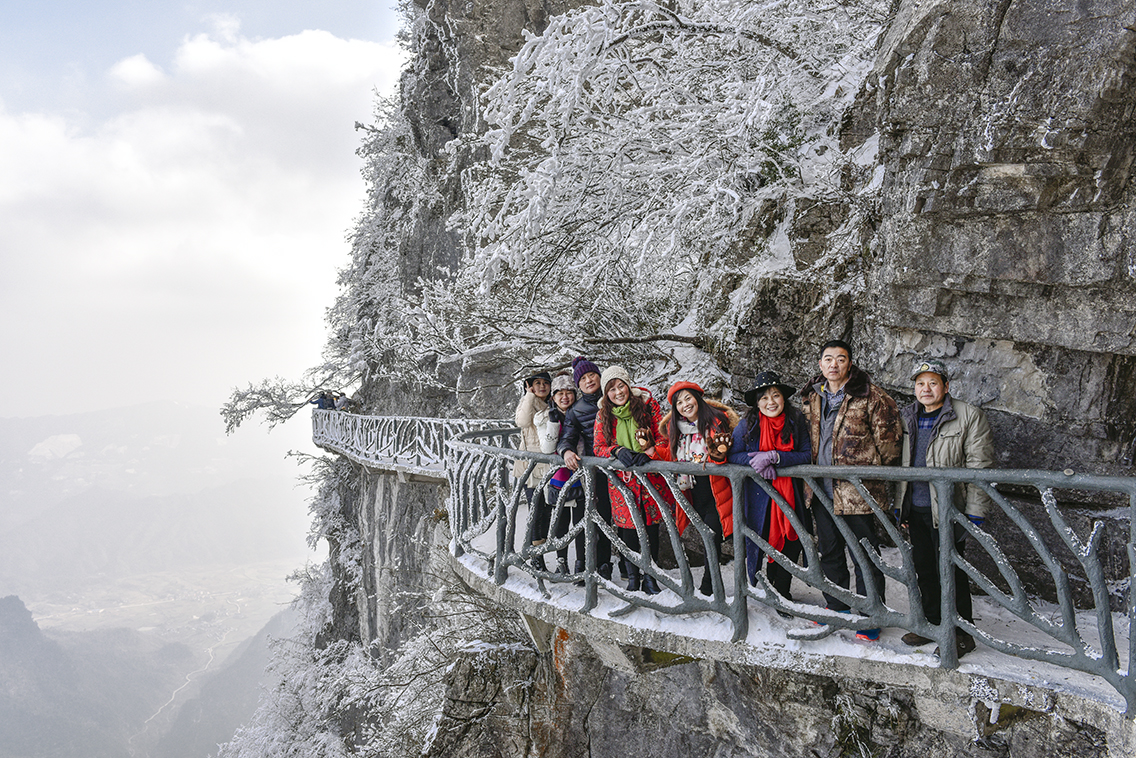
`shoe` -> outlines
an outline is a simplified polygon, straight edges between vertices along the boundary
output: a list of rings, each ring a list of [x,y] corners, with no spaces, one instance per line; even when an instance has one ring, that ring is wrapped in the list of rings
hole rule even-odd
[[[610,581],[612,578],[612,565],[609,563],[604,563],[598,567],[597,572],[604,579]]]
[[[632,565],[628,569],[628,579],[626,587],[627,591],[631,592],[640,591],[640,574],[637,566]]]
[[[555,574],[562,576],[564,576],[570,573],[568,568],[567,559],[563,557],[559,557],[557,561],[557,565],[555,570]]]
[[[575,560],[574,573],[581,574],[583,573],[586,567],[584,561],[580,560]],[[582,578],[574,583],[574,586],[581,587],[585,586],[585,582]]]
[[[655,595],[660,593],[660,589],[654,577],[648,574],[644,574],[642,579],[641,586],[643,592],[648,595]]]
[[[901,639],[903,643],[909,646],[921,646],[933,642],[933,639],[923,636],[913,632],[909,632],[904,634]]]
[[[956,631],[956,656],[960,659],[965,655],[976,649],[976,643],[973,637],[968,633],[961,631]],[[940,657],[940,648],[938,645],[933,652],[936,657]]]
[[[706,566],[700,588],[700,593],[705,596],[713,596],[713,587],[712,574],[709,566]]]
[[[878,641],[880,636],[880,628],[873,628],[857,631],[855,636],[859,639],[867,641]]]
[[[541,555],[534,556],[531,560],[532,567],[537,570],[543,572],[547,572],[547,567],[542,553]]]
[[[620,558],[619,563],[619,574],[622,579],[629,579],[629,574],[628,564],[625,558]]]

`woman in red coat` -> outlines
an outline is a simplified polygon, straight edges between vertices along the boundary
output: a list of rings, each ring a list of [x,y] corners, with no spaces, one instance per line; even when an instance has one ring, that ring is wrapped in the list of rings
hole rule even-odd
[[[649,463],[655,448],[667,446],[666,440],[658,429],[663,415],[659,404],[646,389],[633,386],[626,370],[618,366],[609,366],[601,375],[601,396],[594,429],[594,452],[597,457],[614,457],[627,467]],[[635,553],[641,550],[640,541],[632,519],[631,508],[636,508],[642,513],[652,562],[657,560],[659,545],[660,504],[649,494],[643,482],[630,471],[616,473],[630,494],[630,502],[625,502],[624,496],[616,487],[613,479],[608,478],[613,520],[621,540]],[[628,591],[641,590],[648,594],[656,594],[660,590],[653,577],[644,574],[641,582],[639,568],[628,560]],[[663,478],[657,474],[646,474],[646,478],[663,499],[662,506],[673,509],[674,500]],[[640,429],[651,443],[645,450],[636,434]]]
[[[660,429],[668,441],[668,446],[655,448],[655,459],[708,464],[725,463],[731,441],[731,431],[738,421],[738,415],[722,403],[705,399],[702,388],[697,383],[682,381],[674,384],[668,392],[668,401],[674,410],[663,419]],[[713,530],[713,550],[708,556],[700,590],[703,595],[713,595],[711,563],[718,562],[723,538],[732,534],[733,497],[729,479],[724,477],[681,475],[678,483],[688,502],[682,505],[683,509],[690,508]],[[682,509],[676,515],[676,526],[681,533],[690,521]]]

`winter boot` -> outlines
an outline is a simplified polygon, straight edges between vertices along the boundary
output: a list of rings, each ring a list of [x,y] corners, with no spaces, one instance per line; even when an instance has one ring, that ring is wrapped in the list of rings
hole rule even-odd
[[[578,574],[582,574],[585,570],[586,566],[584,561],[579,559],[575,561],[574,573]],[[574,583],[576,586],[581,587],[585,586],[585,582],[582,578]]]
[[[654,577],[644,572],[642,579],[641,586],[643,592],[648,595],[655,595],[660,593],[660,589]]]
[[[704,573],[700,588],[701,594],[705,596],[713,596],[713,587],[712,572],[710,564],[708,562],[704,569]]]
[[[638,566],[629,563],[627,566],[628,576],[628,582],[625,589],[630,592],[639,591],[640,587],[640,572]]]

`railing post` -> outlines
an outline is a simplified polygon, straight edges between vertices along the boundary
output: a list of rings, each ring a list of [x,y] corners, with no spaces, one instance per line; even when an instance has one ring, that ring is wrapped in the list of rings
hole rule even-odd
[[[733,499],[733,529],[732,536],[734,552],[734,568],[735,592],[733,614],[733,642],[742,642],[748,635],[748,570],[743,528],[745,521],[743,503],[746,477],[735,475],[730,476]],[[769,507],[777,507],[776,503],[771,502]]]
[[[956,575],[955,567],[956,555],[954,535],[956,527],[954,518],[957,512],[953,496],[955,484],[947,480],[937,479],[932,481],[937,497],[936,507],[938,518],[940,592],[940,633],[939,638],[940,661],[944,668],[953,669],[959,667],[956,644],[957,630]]]

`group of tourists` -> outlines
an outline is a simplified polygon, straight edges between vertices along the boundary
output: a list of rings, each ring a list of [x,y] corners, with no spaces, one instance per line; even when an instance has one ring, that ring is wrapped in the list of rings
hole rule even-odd
[[[800,389],[786,383],[774,369],[760,372],[744,395],[747,410],[744,415],[708,397],[696,382],[678,381],[667,390],[668,412],[620,366],[599,367],[582,356],[573,360],[571,373],[536,372],[524,379],[525,392],[514,415],[526,450],[560,455],[564,462],[549,476],[548,467],[517,459],[513,474],[523,482],[533,514],[528,540],[539,547],[550,537],[562,537],[585,516],[582,477],[573,478],[584,456],[615,459],[622,468],[595,471],[593,496],[597,514],[613,526],[629,552],[643,553],[634,517],[641,519],[651,562],[658,562],[661,508],[669,509],[681,534],[695,514],[712,532],[700,590],[706,596],[715,594],[713,564],[718,562],[723,539],[733,534],[733,495],[729,478],[712,474],[714,464],[730,463],[750,466],[790,507],[797,523],[815,535],[823,574],[832,583],[848,589],[851,578],[846,555],[850,549],[835,519],[841,520],[858,542],[865,540],[877,552],[881,545],[871,507],[854,482],[837,479],[818,480],[832,506],[831,513],[802,479],[778,475],[778,470],[802,464],[983,468],[993,466],[993,437],[984,412],[950,396],[948,370],[938,358],[918,359],[910,374],[916,401],[903,409],[854,362],[850,344],[834,339],[820,347],[818,374]],[[885,512],[890,508],[908,529],[925,618],[934,625],[941,622],[937,491],[925,482],[864,481],[861,485]],[[801,561],[802,546],[793,522],[756,481],[746,479],[743,494],[745,524],[792,563]],[[770,586],[790,601],[792,574],[746,539],[746,575],[756,585],[763,563]],[[677,501],[660,473],[635,474],[633,469],[654,461],[702,463],[707,473],[676,477],[681,500]],[[954,485],[954,506],[980,526],[991,500],[979,486]],[[655,579],[632,561],[616,556],[627,591],[660,592]],[[869,580],[882,601],[885,587],[883,573],[873,561],[865,569],[854,559],[856,593],[867,597]],[[584,529],[574,538],[575,570],[568,571],[568,544],[558,550],[555,572],[565,575],[584,571]],[[613,579],[612,544],[601,530],[596,530],[596,567],[603,579]],[[956,567],[956,606],[961,617],[973,622],[969,579]],[[961,657],[975,648],[973,637],[958,629],[956,650]],[[825,593],[828,609],[850,613],[849,605]],[[911,631],[902,640],[913,647],[933,641]],[[955,549],[963,553],[965,529],[955,524]],[[861,629],[858,638],[877,641],[880,629]],[[550,522],[557,501],[563,502],[555,525]],[[533,562],[539,570],[548,571],[541,554]]]
[[[358,412],[362,409],[360,403],[356,400],[339,391],[322,391],[316,396],[307,402],[314,405],[321,410],[338,410],[350,412]]]

